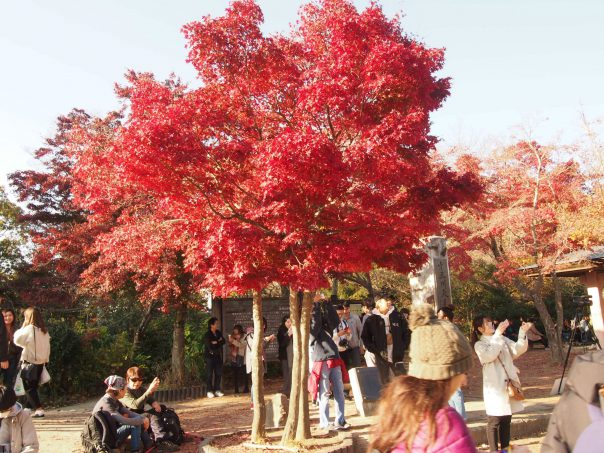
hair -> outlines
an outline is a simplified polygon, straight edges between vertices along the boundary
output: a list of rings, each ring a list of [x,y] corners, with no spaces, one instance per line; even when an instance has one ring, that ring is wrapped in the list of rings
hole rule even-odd
[[[218,318],[216,317],[211,317],[208,321],[208,330],[210,330],[213,325],[218,321]]]
[[[109,395],[115,399],[118,399],[119,395],[121,391],[113,389],[108,388],[105,393]]]
[[[143,378],[143,374],[142,370],[138,367],[134,366],[135,367],[130,367],[126,372],[126,380],[128,380],[131,378],[135,377],[141,379]]]
[[[4,307],[6,308],[2,308],[2,312],[8,312],[12,313],[13,317],[13,322],[10,324],[5,324],[6,329],[7,333],[7,339],[11,342],[13,341],[13,337],[17,320],[16,314],[13,308],[11,307]]]
[[[34,325],[32,326],[37,327],[44,333],[49,333],[45,325],[44,321],[40,312],[36,307],[28,307],[24,312],[24,321],[23,326]]]
[[[446,406],[449,396],[451,379],[441,380],[432,380],[420,379],[410,376],[400,376],[393,379],[383,392],[378,409],[377,418],[380,422],[373,427],[372,438],[368,452],[375,450],[382,452],[389,451],[402,442],[411,452],[412,443],[424,422],[427,429],[430,447],[435,442],[437,433],[436,415],[439,410]],[[446,432],[450,428],[447,426],[439,427]]]
[[[345,301],[342,303],[343,307],[348,308],[350,308],[351,303],[349,302],[351,301]]]
[[[453,322],[454,317],[454,313],[453,309],[449,306],[444,306],[440,308],[439,311],[442,311],[445,317],[451,322]]]
[[[284,326],[287,320],[291,318],[290,317],[289,315],[284,315],[286,316],[283,316],[281,321],[281,325]]]
[[[13,388],[4,386],[5,385],[0,385],[0,411],[5,411],[11,408],[17,402],[17,398]]]
[[[407,308],[404,307],[400,309],[400,313],[402,314],[406,314],[408,315],[410,314],[410,310]]]
[[[375,309],[376,304],[374,303],[376,302],[368,299],[363,301],[362,305],[367,308],[371,310]]]
[[[335,306],[335,307],[337,311],[341,311],[344,310],[344,306],[343,304],[339,304]]]
[[[233,333],[236,329],[240,335],[244,335],[244,330],[242,326],[243,325],[238,324],[233,326]]]
[[[480,331],[478,329],[484,325],[484,320],[491,320],[491,318],[487,316],[483,315],[479,315],[474,317],[472,322],[471,343],[473,347],[478,341],[481,335]]]

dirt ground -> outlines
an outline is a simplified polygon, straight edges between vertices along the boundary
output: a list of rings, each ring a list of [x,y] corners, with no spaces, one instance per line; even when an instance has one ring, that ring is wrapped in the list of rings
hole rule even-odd
[[[189,400],[169,405],[174,407],[179,415],[185,431],[194,433],[204,437],[250,429],[252,418],[249,395],[232,395],[227,383],[225,391],[227,395],[221,398]],[[80,404],[59,409],[47,411],[47,416],[42,419],[34,419],[41,443],[41,451],[45,453],[61,453],[79,451],[79,435],[84,422],[95,402],[91,400]],[[541,349],[532,349],[516,361],[528,399],[547,397],[554,381],[561,373],[562,367],[549,364],[549,351]],[[466,397],[469,401],[482,399],[482,388],[481,369],[477,361],[470,374],[469,385],[465,390]],[[371,426],[368,421],[355,416],[348,416],[348,421],[353,424],[353,437],[366,439]],[[281,384],[280,380],[267,380],[266,385],[267,399],[278,390]],[[530,445],[534,452],[538,451],[540,436],[534,438],[515,441],[515,444]],[[181,451],[187,453],[196,452],[198,447],[194,441],[184,444]],[[311,426],[318,426],[318,416],[316,408],[311,409]],[[347,401],[346,414],[356,414],[353,403]],[[577,349],[576,353],[583,353],[583,349]]]

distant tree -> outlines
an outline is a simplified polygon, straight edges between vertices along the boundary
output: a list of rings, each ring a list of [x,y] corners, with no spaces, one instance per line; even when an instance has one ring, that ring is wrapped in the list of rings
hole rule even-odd
[[[20,208],[9,200],[3,187],[0,186],[0,295],[7,296],[10,291],[9,287],[15,278],[17,270],[24,265],[25,261],[23,254],[23,248],[26,242],[25,232],[20,226],[18,222],[19,216],[21,212]]]
[[[496,150],[490,158],[483,162],[482,173],[488,191],[481,206],[474,209],[473,225],[475,239],[479,239],[482,250],[487,251],[496,262],[498,269],[495,277],[512,283],[524,299],[533,302],[543,323],[551,347],[552,359],[556,362],[562,361],[562,348],[560,334],[563,322],[563,307],[561,297],[556,298],[555,321],[544,300],[543,291],[545,280],[550,275],[556,278],[556,264],[562,255],[580,246],[572,237],[573,218],[580,213],[586,203],[585,178],[577,162],[562,159],[560,149],[554,146],[544,146],[534,141],[521,141],[511,146]]]

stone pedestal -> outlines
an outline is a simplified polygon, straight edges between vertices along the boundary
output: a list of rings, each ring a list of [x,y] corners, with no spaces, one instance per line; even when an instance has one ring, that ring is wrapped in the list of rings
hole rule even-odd
[[[278,392],[270,399],[266,405],[266,426],[273,428],[284,427],[287,417],[289,405],[289,401],[287,396]]]
[[[365,417],[373,415],[377,408],[381,390],[381,386],[378,369],[375,367],[360,367],[358,368],[352,368],[349,372],[350,382],[356,407],[360,416]]]

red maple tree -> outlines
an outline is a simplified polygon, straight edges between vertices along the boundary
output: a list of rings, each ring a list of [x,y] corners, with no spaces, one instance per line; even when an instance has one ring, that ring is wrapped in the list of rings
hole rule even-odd
[[[556,321],[550,313],[543,298],[544,279],[551,276],[557,285],[556,265],[563,255],[583,245],[572,239],[579,225],[574,220],[588,200],[588,195],[585,189],[585,177],[577,162],[565,156],[565,149],[553,145],[545,146],[529,139],[494,151],[491,156],[483,161],[482,166],[474,165],[475,170],[480,173],[487,191],[481,202],[472,212],[469,224],[474,233],[477,249],[487,251],[496,262],[498,267],[497,277],[503,281],[512,282],[524,299],[533,301],[545,328],[554,361],[561,362],[563,356],[560,335],[563,323],[563,309],[560,291],[556,291]]]
[[[405,35],[397,19],[387,19],[377,4],[360,12],[346,0],[326,0],[306,5],[290,35],[265,36],[261,33],[262,11],[252,0],[234,1],[223,16],[191,23],[183,27],[190,51],[189,60],[198,71],[202,87],[190,90],[178,83],[160,83],[152,77],[130,75],[122,94],[128,98],[128,115],[123,127],[108,146],[88,145],[100,168],[103,162],[110,167],[114,184],[123,184],[149,195],[155,202],[156,225],[170,218],[174,229],[167,241],[186,242],[182,249],[185,270],[201,279],[199,284],[219,293],[255,291],[254,322],[257,332],[261,330],[260,290],[273,281],[290,286],[292,314],[297,311],[297,290],[307,291],[301,319],[294,319],[296,354],[304,357],[310,310],[310,291],[325,286],[327,273],[368,271],[373,263],[405,273],[422,264],[425,258],[417,246],[420,238],[439,230],[441,212],[475,197],[481,189],[474,175],[456,173],[444,166],[432,167],[431,156],[436,139],[429,135],[429,114],[441,105],[449,90],[449,79],[434,76],[443,65],[443,50],[429,48]],[[107,197],[104,178],[82,178],[87,182],[78,188],[77,201],[92,211]],[[292,393],[290,415],[303,408],[300,423],[287,424],[285,442],[297,431],[298,440],[309,436],[305,395]],[[259,352],[253,378],[256,386],[253,439],[263,436],[263,403]],[[294,369],[294,378],[305,379],[304,366]],[[84,164],[78,165],[76,174],[91,172]]]

